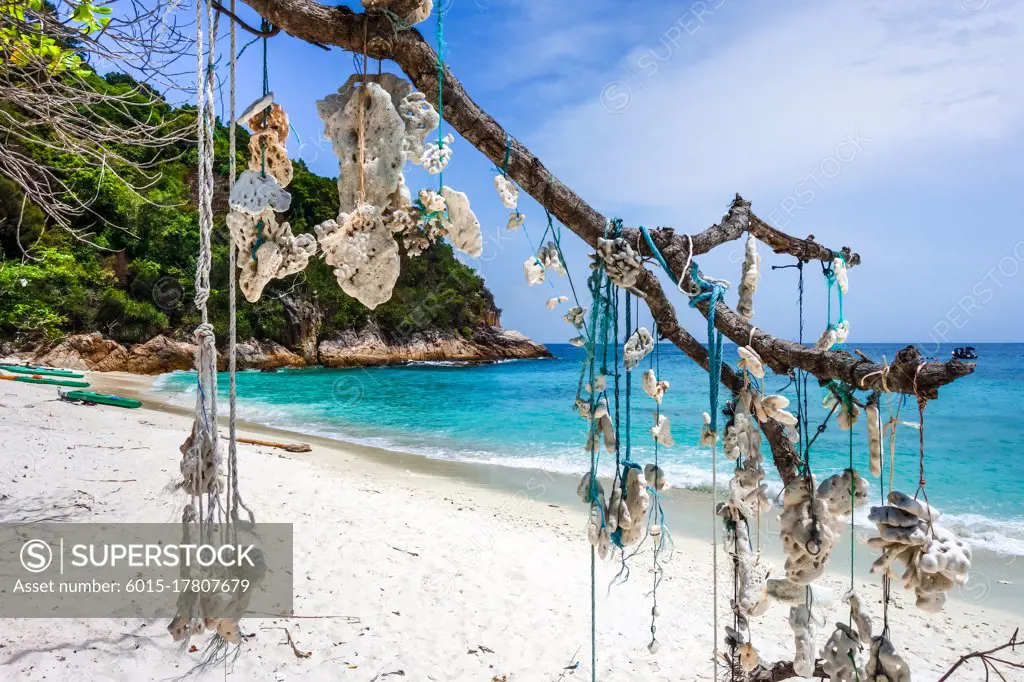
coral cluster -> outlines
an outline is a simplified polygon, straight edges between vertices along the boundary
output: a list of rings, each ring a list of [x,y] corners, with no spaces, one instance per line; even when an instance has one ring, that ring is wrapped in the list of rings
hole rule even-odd
[[[609,277],[618,287],[628,288],[634,285],[642,269],[640,258],[623,238],[619,237],[611,240],[599,238],[596,253],[591,254],[592,261],[591,268],[596,269],[603,263]]]
[[[236,253],[240,289],[248,301],[256,302],[271,279],[284,277],[302,271],[316,251],[316,242],[311,234],[293,235],[288,222],[278,223],[275,214],[290,209],[291,195],[283,189],[292,180],[292,167],[284,146],[290,126],[284,110],[267,96],[247,108],[247,122],[251,129],[249,170],[242,171],[233,184],[229,197],[229,212],[226,222]]]
[[[435,142],[425,142],[426,136],[439,125],[440,117],[422,93],[413,91],[408,82],[392,74],[356,75],[350,78],[337,92],[317,102],[318,112],[339,159],[339,217],[315,228],[328,263],[334,266],[340,287],[371,309],[390,299],[401,266],[396,238],[400,238],[409,256],[417,256],[441,237],[448,236],[454,247],[476,258],[482,254],[482,232],[466,195],[444,185],[439,191],[421,190],[413,203],[404,179],[404,168],[407,161],[424,166],[430,173],[439,173],[450,160],[452,135]],[[390,10],[389,2],[368,2],[368,8]],[[420,8],[410,15],[414,21],[419,16]]]
[[[906,589],[915,589],[917,607],[930,613],[943,610],[949,590],[967,582],[972,560],[972,552],[969,545],[950,531],[936,522],[942,514],[926,502],[893,490],[888,496],[888,505],[871,508],[869,520],[876,524],[879,536],[868,539],[868,544],[883,551],[872,567],[872,572],[886,572],[890,577],[901,579]],[[906,570],[898,576],[893,563],[902,563]]]

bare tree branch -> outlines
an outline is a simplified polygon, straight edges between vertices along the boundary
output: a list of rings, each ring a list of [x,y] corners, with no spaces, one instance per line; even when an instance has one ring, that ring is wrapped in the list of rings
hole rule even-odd
[[[716,308],[716,328],[738,345],[750,343],[776,372],[787,374],[792,368],[810,372],[822,381],[837,379],[864,389],[874,389],[936,397],[939,387],[973,371],[973,362],[923,363],[917,350],[904,349],[900,361],[887,368],[840,351],[820,351],[774,337],[760,329],[751,336],[752,327],[722,301]],[[400,30],[388,16],[372,13],[359,15],[344,7],[326,7],[310,0],[245,0],[253,9],[286,32],[304,40],[332,44],[357,53],[365,46],[370,57],[394,59],[427,99],[436,100],[437,82],[437,55],[417,30]],[[833,251],[810,240],[792,238],[753,216],[748,202],[737,197],[723,221],[687,239],[670,228],[655,229],[651,236],[674,273],[679,274],[690,257],[700,255],[749,231],[775,250],[803,259],[830,260],[837,252],[847,254],[850,265],[860,263],[860,257],[848,249]],[[508,173],[521,187],[592,247],[604,233],[608,220],[549,172],[540,160],[513,137],[510,144]],[[475,103],[446,66],[443,88],[445,118],[463,137],[498,165],[505,161],[507,132]],[[649,288],[647,304],[663,312],[671,308],[662,291]],[[626,233],[631,244],[640,244],[641,253],[651,255],[634,230]],[[700,364],[701,360],[692,343],[679,346]],[[706,318],[709,311],[706,303],[697,307]]]

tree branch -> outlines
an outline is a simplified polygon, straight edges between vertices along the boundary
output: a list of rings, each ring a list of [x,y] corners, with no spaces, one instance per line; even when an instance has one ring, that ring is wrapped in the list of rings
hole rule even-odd
[[[905,348],[901,362],[888,368],[856,358],[844,351],[821,351],[777,338],[759,329],[751,338],[752,326],[721,301],[716,310],[716,328],[738,345],[751,344],[773,370],[784,375],[794,368],[812,373],[821,381],[836,379],[864,388],[936,397],[939,387],[973,371],[974,364],[952,360],[946,363],[928,363],[921,367],[920,353]],[[357,14],[344,7],[326,7],[310,0],[244,0],[257,12],[290,34],[304,40],[329,43],[357,53],[365,47],[370,57],[393,59],[431,101],[437,98],[437,55],[417,30],[400,30],[388,16],[375,13]],[[688,260],[749,231],[774,250],[803,259],[830,260],[837,253],[809,239],[797,239],[771,227],[751,213],[749,203],[737,196],[723,221],[687,239],[670,228],[654,230],[651,237],[675,274],[681,272]],[[603,234],[608,220],[552,174],[536,156],[514,138],[510,140],[508,174],[537,201],[592,247]],[[444,118],[469,142],[497,165],[505,159],[507,132],[472,100],[456,77],[445,67],[444,88]],[[660,288],[651,290],[646,303],[662,311],[671,307]],[[700,364],[697,349],[680,337],[665,334]],[[645,255],[652,255],[635,230],[626,230],[626,238]],[[860,256],[844,247],[850,265],[860,263]],[[709,312],[706,303],[697,307],[706,318]]]

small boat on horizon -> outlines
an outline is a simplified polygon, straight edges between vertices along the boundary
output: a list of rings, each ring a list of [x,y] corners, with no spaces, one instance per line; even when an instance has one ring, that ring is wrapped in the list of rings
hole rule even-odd
[[[975,347],[969,346],[955,348],[952,352],[953,357],[959,359],[971,360],[978,359],[978,356]]]

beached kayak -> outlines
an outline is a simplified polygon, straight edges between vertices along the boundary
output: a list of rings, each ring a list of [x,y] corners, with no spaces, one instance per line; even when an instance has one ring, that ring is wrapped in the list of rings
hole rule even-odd
[[[65,399],[72,400],[77,400],[100,404],[122,407],[132,409],[141,407],[142,402],[134,399],[113,395],[97,393],[85,391],[71,391],[62,395]]]
[[[71,370],[55,368],[33,367],[29,367],[21,365],[0,364],[0,370],[4,370],[12,373],[45,376],[53,376],[75,378],[84,378],[84,374]]]
[[[89,382],[61,377],[44,377],[37,375],[35,376],[0,376],[0,379],[27,383],[53,385],[80,388],[86,388],[90,386]]]

